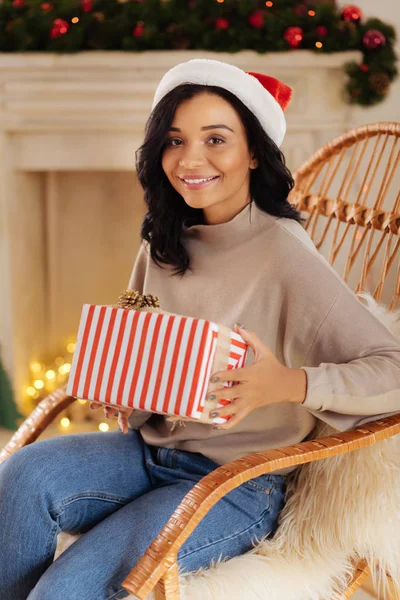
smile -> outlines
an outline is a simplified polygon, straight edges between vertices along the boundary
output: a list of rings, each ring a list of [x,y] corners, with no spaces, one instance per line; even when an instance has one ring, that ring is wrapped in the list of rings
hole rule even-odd
[[[187,179],[179,178],[188,189],[201,189],[207,186],[212,182],[218,179],[220,177],[218,176],[212,176],[214,177],[204,178],[185,178]]]

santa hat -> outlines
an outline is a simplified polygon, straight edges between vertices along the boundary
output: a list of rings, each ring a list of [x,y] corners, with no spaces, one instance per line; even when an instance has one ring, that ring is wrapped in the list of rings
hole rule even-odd
[[[178,64],[169,70],[162,78],[156,90],[153,101],[152,110],[164,96],[178,85],[188,83],[222,87],[237,96],[258,119],[266,132],[279,148],[282,143],[286,129],[286,121],[283,112],[290,101],[292,89],[273,77],[253,72],[246,72],[231,64],[209,59],[194,59]]]

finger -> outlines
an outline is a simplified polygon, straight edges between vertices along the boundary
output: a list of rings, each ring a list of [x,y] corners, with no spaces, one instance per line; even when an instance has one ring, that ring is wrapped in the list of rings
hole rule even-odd
[[[214,373],[209,380],[213,383],[223,382],[230,381],[236,381],[238,382],[243,381],[247,381],[249,378],[251,366],[249,367],[245,367],[237,369],[231,369],[224,371]]]
[[[105,406],[104,409],[104,413],[106,418],[112,418],[114,415],[114,408],[110,406]]]
[[[93,409],[100,408],[102,406],[101,403],[95,402],[90,402],[90,408]]]
[[[212,401],[231,400],[238,397],[245,397],[247,389],[246,387],[241,387],[239,391],[237,384],[236,386],[219,388],[220,389],[210,391],[205,399],[208,401]],[[245,386],[245,384],[241,383],[240,386]]]
[[[224,423],[220,423],[216,426],[222,430],[226,430],[231,429],[237,425],[246,415],[248,413],[246,413],[241,412],[234,415],[228,420]]]
[[[126,414],[122,414],[121,411],[118,415],[118,423],[121,430],[125,435],[126,432],[127,434],[129,429],[128,426],[128,415]]]
[[[224,417],[229,415],[233,415],[238,413],[240,409],[240,402],[238,405],[237,399],[235,399],[225,406],[223,407],[216,408],[210,411],[209,415],[211,418]]]

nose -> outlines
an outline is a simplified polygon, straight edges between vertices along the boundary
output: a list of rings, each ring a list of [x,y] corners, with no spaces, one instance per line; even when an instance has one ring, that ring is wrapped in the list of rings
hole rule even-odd
[[[203,165],[205,161],[201,148],[196,144],[187,144],[182,147],[179,159],[179,166],[180,166],[189,170]]]

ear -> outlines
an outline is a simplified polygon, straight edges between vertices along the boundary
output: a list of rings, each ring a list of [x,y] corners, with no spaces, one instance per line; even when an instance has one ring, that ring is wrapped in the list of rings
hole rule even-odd
[[[256,156],[253,155],[251,161],[250,165],[250,169],[256,169],[258,166],[258,161],[256,157]]]

